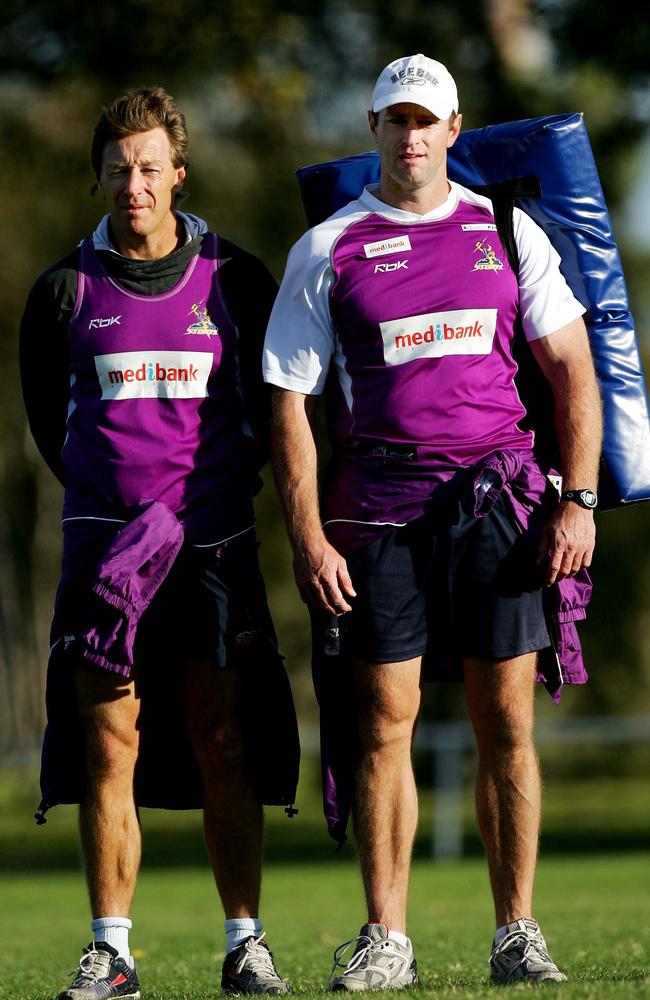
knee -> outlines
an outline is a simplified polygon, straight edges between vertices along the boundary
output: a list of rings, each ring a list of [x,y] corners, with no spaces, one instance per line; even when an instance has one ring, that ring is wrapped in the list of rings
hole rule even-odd
[[[86,730],[86,772],[89,779],[95,782],[101,782],[115,780],[132,781],[139,748],[138,734],[136,729],[96,726]]]
[[[208,721],[201,728],[200,732],[195,733],[194,740],[195,751],[200,763],[216,769],[240,769],[243,765],[245,754],[245,745],[241,727],[236,719],[226,719],[220,718]]]
[[[86,774],[91,781],[100,782],[114,780],[132,781],[139,748],[139,700],[136,694],[134,681],[128,681],[107,671],[89,667],[77,671],[75,678],[78,716],[83,730]]]
[[[405,751],[410,753],[417,710],[413,710],[404,703],[380,703],[369,707],[359,706],[359,739],[362,752],[368,754]]]
[[[474,726],[479,752],[483,755],[492,754],[511,755],[534,750],[534,738],[533,719],[521,716],[509,709],[503,710],[497,707],[489,707],[474,717]]]

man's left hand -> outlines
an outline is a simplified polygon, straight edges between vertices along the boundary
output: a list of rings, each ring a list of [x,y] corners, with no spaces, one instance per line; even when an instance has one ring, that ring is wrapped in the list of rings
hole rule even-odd
[[[593,512],[583,508],[571,501],[565,501],[560,503],[543,530],[538,551],[538,562],[541,563],[548,559],[548,571],[544,582],[547,587],[558,581],[577,574],[579,570],[590,566],[595,543],[595,528]]]

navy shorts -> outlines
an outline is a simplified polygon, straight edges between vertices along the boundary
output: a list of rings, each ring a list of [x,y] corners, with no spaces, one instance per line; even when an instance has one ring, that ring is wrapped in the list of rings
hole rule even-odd
[[[439,506],[435,513],[383,534],[375,540],[345,557],[357,596],[350,601],[354,609],[333,621],[330,616],[314,616],[315,641],[319,634],[330,642],[338,627],[340,651],[369,662],[398,662],[424,655],[429,646],[451,657],[491,660],[507,659],[551,645],[544,617],[542,599],[544,568],[536,564],[537,538],[520,530],[502,495],[488,514],[478,518],[455,500]]]

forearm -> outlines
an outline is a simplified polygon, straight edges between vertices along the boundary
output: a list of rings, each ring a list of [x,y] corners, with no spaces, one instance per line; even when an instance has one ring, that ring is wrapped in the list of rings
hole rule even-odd
[[[586,330],[582,320],[576,320],[553,334],[532,343],[531,348],[553,390],[556,430],[561,458],[561,469],[564,490],[587,489],[596,490],[602,439],[602,416],[600,398]],[[539,560],[548,559],[546,584],[577,573],[590,565],[595,543],[593,512],[569,500],[560,503],[550,517],[540,539]]]
[[[323,537],[318,498],[317,448],[313,426],[313,413],[316,403],[301,394],[274,388],[272,398],[272,460],[274,477],[284,513],[289,539],[296,554],[303,554],[310,544]]]
[[[578,319],[550,335],[531,342],[531,350],[544,375],[550,384],[553,393],[555,429],[560,452],[564,489],[588,488],[596,490],[602,441],[602,406],[586,329],[582,319]]]
[[[351,609],[347,598],[355,596],[344,558],[327,542],[321,522],[318,498],[317,471],[317,450],[314,432],[315,398],[290,391],[274,388],[272,404],[272,458],[275,479],[283,508],[288,532],[294,554],[294,568],[297,585],[305,602],[337,616]]]
[[[598,477],[602,440],[602,406],[593,368],[589,363],[576,366],[558,366],[553,383],[553,388],[556,432],[561,458],[563,489],[588,488],[597,490]]]

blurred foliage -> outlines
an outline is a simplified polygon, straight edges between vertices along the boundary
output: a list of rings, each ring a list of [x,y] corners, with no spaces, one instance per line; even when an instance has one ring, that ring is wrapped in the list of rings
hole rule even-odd
[[[90,196],[89,141],[98,109],[127,87],[158,83],[172,92],[188,117],[191,138],[187,209],[207,218],[220,232],[261,256],[279,279],[288,249],[305,226],[293,172],[298,166],[370,147],[364,113],[376,74],[388,61],[408,51],[424,51],[447,63],[458,80],[465,127],[578,109],[584,113],[610,208],[617,220],[636,172],[650,105],[647,53],[650,49],[650,21],[631,0],[608,6],[591,0],[460,0],[455,4],[406,0],[395,6],[361,0],[185,0],[112,0],[111,4],[79,5],[68,0],[5,1],[0,16],[0,155],[6,171],[2,245],[5,276],[0,293],[0,364],[7,375],[0,418],[1,556],[0,633],[0,748],[35,743],[42,719],[42,684],[50,609],[58,571],[59,541],[56,526],[60,492],[35,451],[25,427],[16,368],[16,331],[26,295],[36,276],[93,228],[103,206]],[[650,553],[647,509],[642,508],[600,516],[595,596],[589,623],[583,630],[592,669],[592,684],[571,703],[573,710],[647,710],[650,687]],[[307,616],[293,588],[289,554],[272,488],[259,500],[263,558],[275,615],[303,716],[314,713],[308,670]],[[627,259],[634,311],[648,324],[648,249],[638,248]],[[440,695],[432,712],[443,714],[458,711],[458,692]]]
[[[647,849],[650,826],[650,789],[647,781],[648,751],[638,746],[627,749],[619,766],[617,753],[603,774],[598,758],[600,747],[582,748],[574,760],[559,748],[553,754],[548,747],[541,748],[540,761],[545,780],[542,852],[581,855],[598,852],[617,852]],[[39,797],[37,769],[33,766],[0,769],[0,874],[54,870],[79,871],[80,853],[77,834],[78,810],[74,805],[60,805],[48,812],[46,826],[37,826],[32,818]],[[320,776],[317,755],[304,755],[296,803],[299,815],[289,819],[280,806],[265,808],[265,865],[281,862],[340,861],[356,854],[352,828],[341,853],[327,833],[321,805]],[[199,866],[208,867],[201,810],[140,810],[143,833],[144,869]],[[432,785],[432,754],[418,751],[414,760],[420,795],[419,822],[415,845],[415,857],[430,857],[436,800]],[[477,762],[475,753],[467,752],[463,759],[461,808],[464,855],[484,855],[476,820],[473,797]],[[610,808],[614,798],[618,808]]]

